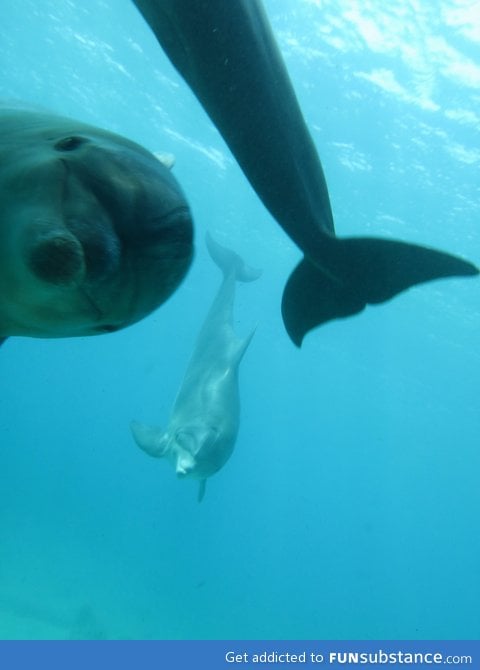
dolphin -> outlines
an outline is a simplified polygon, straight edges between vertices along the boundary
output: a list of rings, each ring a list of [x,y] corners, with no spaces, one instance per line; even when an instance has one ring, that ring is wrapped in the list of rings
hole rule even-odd
[[[167,167],[142,147],[118,135],[69,119],[31,110],[0,108],[0,343],[9,336],[54,337],[82,336],[114,331],[138,321],[164,302],[176,288],[188,270],[193,254],[193,229],[190,211],[181,189]]]
[[[167,457],[172,463],[178,476],[194,478],[200,480],[199,501],[204,497],[207,478],[219,471],[231,456],[238,433],[240,408],[238,382],[238,368],[254,332],[242,340],[236,337],[233,328],[233,306],[236,281],[248,282],[257,279],[262,273],[247,266],[237,254],[216,242],[211,236],[207,235],[206,242],[211,257],[223,273],[223,280],[199,334],[180,389],[176,398],[168,425],[165,430],[132,421],[131,428],[134,439],[140,448],[153,457]]]
[[[321,163],[300,108],[291,82],[260,0],[133,0],[172,62],[191,88],[220,132],[259,197],[276,220],[305,255],[288,280],[282,299],[282,316],[288,333],[295,344],[300,346],[306,333],[329,320],[353,315],[363,310],[367,304],[381,303],[414,285],[443,277],[477,275],[479,271],[475,265],[452,255],[421,246],[393,240],[363,237],[343,239],[336,237],[328,190]]]

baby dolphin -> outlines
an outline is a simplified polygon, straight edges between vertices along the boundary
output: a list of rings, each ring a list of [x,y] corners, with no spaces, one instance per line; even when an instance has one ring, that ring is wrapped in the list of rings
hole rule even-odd
[[[114,331],[138,321],[162,304],[178,286],[189,268],[193,251],[191,214],[180,187],[167,168],[148,151],[121,136],[69,119],[28,110],[1,108],[0,113],[0,344],[7,336],[55,337],[82,336]]]
[[[132,422],[131,429],[137,445],[150,455],[158,458],[167,457],[172,463],[178,476],[200,479],[199,502],[203,499],[207,479],[221,469],[232,454],[239,427],[239,410],[238,367],[254,333],[243,339],[237,338],[233,330],[233,306],[236,281],[249,282],[258,278],[262,272],[247,267],[236,253],[222,246],[207,235],[206,242],[211,257],[223,273],[223,280],[200,332],[166,430]]]

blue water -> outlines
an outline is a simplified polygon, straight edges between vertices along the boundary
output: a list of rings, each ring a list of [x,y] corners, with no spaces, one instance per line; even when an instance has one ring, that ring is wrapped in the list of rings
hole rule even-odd
[[[425,638],[478,638],[480,634],[480,348],[479,280],[449,280],[422,286],[356,317],[331,323],[311,334],[300,352],[287,339],[280,317],[280,293],[300,253],[268,215],[194,97],[171,66],[129,0],[2,0],[0,7],[1,98],[21,100],[119,132],[154,150],[176,155],[175,174],[187,194],[195,215],[197,256],[189,276],[167,305],[140,323],[115,335],[55,341],[11,338],[0,352],[0,531],[0,636],[4,638]],[[480,19],[477,3],[446,0],[442,3],[267,0],[266,6],[324,165],[339,235],[385,235],[438,247],[480,263],[480,135]],[[224,469],[209,482],[206,499],[198,505],[196,483],[177,480],[168,464],[148,458],[135,445],[129,431],[130,419],[165,424],[197,333],[221,277],[204,250],[203,237],[207,229],[265,272],[259,282],[238,287],[235,327],[241,337],[259,325],[241,368],[242,423],[235,453]]]

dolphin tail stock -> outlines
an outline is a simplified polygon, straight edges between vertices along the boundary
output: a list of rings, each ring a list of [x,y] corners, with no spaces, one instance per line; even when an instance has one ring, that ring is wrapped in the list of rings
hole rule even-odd
[[[136,421],[132,421],[130,425],[131,431],[135,441],[140,448],[149,455],[153,457],[160,458],[164,456],[167,450],[167,444],[164,438],[164,433],[160,428],[146,425]]]
[[[212,259],[226,277],[233,272],[235,273],[235,280],[243,282],[249,282],[254,281],[261,276],[262,271],[248,266],[237,253],[228,248],[221,245],[207,232],[206,237],[206,244],[210,255]]]
[[[374,238],[331,238],[326,242],[320,263],[306,257],[299,263],[287,281],[282,300],[282,315],[287,332],[294,343],[300,347],[305,336],[312,329],[330,320],[350,316],[360,312],[369,304],[376,304],[384,302],[415,285],[440,278],[460,276],[474,276],[479,274],[479,269],[471,263],[455,256],[429,248],[399,241]]]

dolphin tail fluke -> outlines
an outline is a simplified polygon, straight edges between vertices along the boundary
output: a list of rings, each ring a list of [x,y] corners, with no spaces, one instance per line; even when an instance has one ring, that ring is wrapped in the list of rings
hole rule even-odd
[[[166,446],[164,438],[163,440],[164,433],[160,428],[146,425],[136,421],[132,421],[130,427],[135,441],[140,448],[148,454],[153,457],[159,458],[164,456],[166,451]]]
[[[297,346],[301,346],[304,336],[312,329],[330,320],[350,316],[363,310],[367,304],[382,303],[414,285],[445,277],[479,275],[479,269],[469,262],[449,254],[420,246],[396,241],[371,238],[356,238],[342,239],[335,238],[327,242],[325,256],[318,265],[305,258],[301,261],[290,276],[284,291],[282,302],[282,315],[288,334]]]
[[[235,277],[237,281],[246,282],[251,282],[261,277],[262,271],[248,266],[237,253],[221,245],[208,233],[206,235],[206,242],[208,250],[212,259],[222,272],[226,276],[235,271]]]

